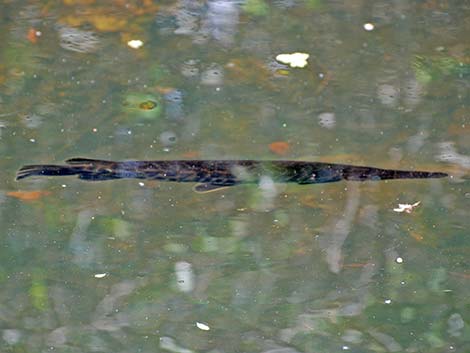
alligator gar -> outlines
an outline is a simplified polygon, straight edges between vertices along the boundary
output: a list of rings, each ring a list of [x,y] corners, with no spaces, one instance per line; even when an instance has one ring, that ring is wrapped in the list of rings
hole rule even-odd
[[[205,192],[245,183],[258,183],[263,176],[270,176],[274,182],[284,183],[311,184],[336,182],[341,180],[356,181],[374,181],[394,179],[415,179],[438,178],[446,177],[447,173],[437,172],[385,169],[363,166],[317,162],[278,160],[166,160],[144,161],[133,160],[125,161],[112,161],[81,158],[66,159],[66,165],[53,165],[43,164],[23,166],[17,173],[16,180],[32,176],[64,176],[77,175],[81,180],[95,181],[130,178],[178,182],[187,182],[198,183],[194,189],[199,192]]]

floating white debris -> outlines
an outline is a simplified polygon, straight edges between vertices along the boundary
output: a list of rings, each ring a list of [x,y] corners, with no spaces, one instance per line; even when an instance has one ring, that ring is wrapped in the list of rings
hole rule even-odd
[[[388,299],[384,300],[384,303],[387,304],[391,304],[392,300],[391,302],[391,299]]]
[[[94,277],[99,279],[103,278],[107,276],[107,273],[98,273],[94,275]]]
[[[135,49],[139,49],[143,44],[143,41],[139,40],[131,40],[127,42],[127,45],[131,48]]]
[[[209,331],[210,329],[210,327],[209,326],[205,324],[200,322],[196,322],[196,326],[201,330],[205,331]]]
[[[145,183],[141,182],[137,183],[140,185],[138,186],[144,187],[145,185]]]
[[[287,64],[294,68],[297,67],[302,68],[306,66],[307,65],[307,61],[309,57],[309,54],[305,53],[295,52],[296,53],[288,54],[280,54],[276,56],[276,60],[284,64]]]
[[[403,263],[404,260],[402,259],[404,258],[398,257],[395,259],[396,263],[400,263],[399,264]]]
[[[371,23],[365,23],[363,26],[363,27],[366,31],[370,31],[374,30],[375,26]]]
[[[412,204],[398,204],[398,207],[393,209],[393,211],[401,213],[402,212],[411,213],[415,207],[416,208],[419,204],[420,206],[420,201],[418,201]]]

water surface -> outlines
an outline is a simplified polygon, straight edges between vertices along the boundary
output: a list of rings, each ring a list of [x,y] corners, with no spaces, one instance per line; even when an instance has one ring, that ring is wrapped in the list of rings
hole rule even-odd
[[[285,0],[135,1],[106,4],[94,1],[66,0],[62,2],[8,1],[2,5],[0,20],[0,147],[2,155],[0,213],[0,350],[6,352],[316,352],[470,352],[470,242],[469,237],[470,93],[470,4],[466,1],[367,1]],[[308,186],[274,184],[268,179],[259,186],[239,186],[207,194],[194,194],[192,185],[129,180],[90,183],[71,178],[39,178],[14,182],[15,170],[27,163],[58,163],[72,157],[111,159],[294,159],[449,172],[448,179],[328,184]],[[274,60],[278,54],[298,51],[310,54],[306,68],[291,68]],[[401,203],[419,203],[411,213],[393,211]],[[144,42],[137,50],[128,45],[130,39]]]

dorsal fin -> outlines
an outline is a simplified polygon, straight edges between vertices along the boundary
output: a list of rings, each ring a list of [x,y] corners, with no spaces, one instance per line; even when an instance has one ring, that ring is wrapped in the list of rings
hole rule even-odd
[[[76,158],[67,159],[65,162],[69,164],[81,164],[100,163],[109,163],[113,161],[109,161],[96,159],[84,158],[78,157]]]

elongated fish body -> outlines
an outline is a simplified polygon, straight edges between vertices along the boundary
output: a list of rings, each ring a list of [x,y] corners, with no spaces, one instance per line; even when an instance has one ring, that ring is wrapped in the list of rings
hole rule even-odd
[[[361,166],[315,162],[264,160],[178,160],[144,161],[110,161],[80,158],[73,158],[66,161],[66,165],[28,165],[23,167],[18,171],[16,179],[19,180],[31,176],[60,176],[77,175],[80,179],[92,181],[132,178],[179,182],[188,182],[199,183],[199,191],[208,191],[223,187],[231,186],[244,183],[257,183],[262,176],[270,176],[274,182],[305,184],[327,183],[343,180],[363,181],[374,180],[432,178],[438,178],[447,177],[445,173],[438,172],[395,170]]]

